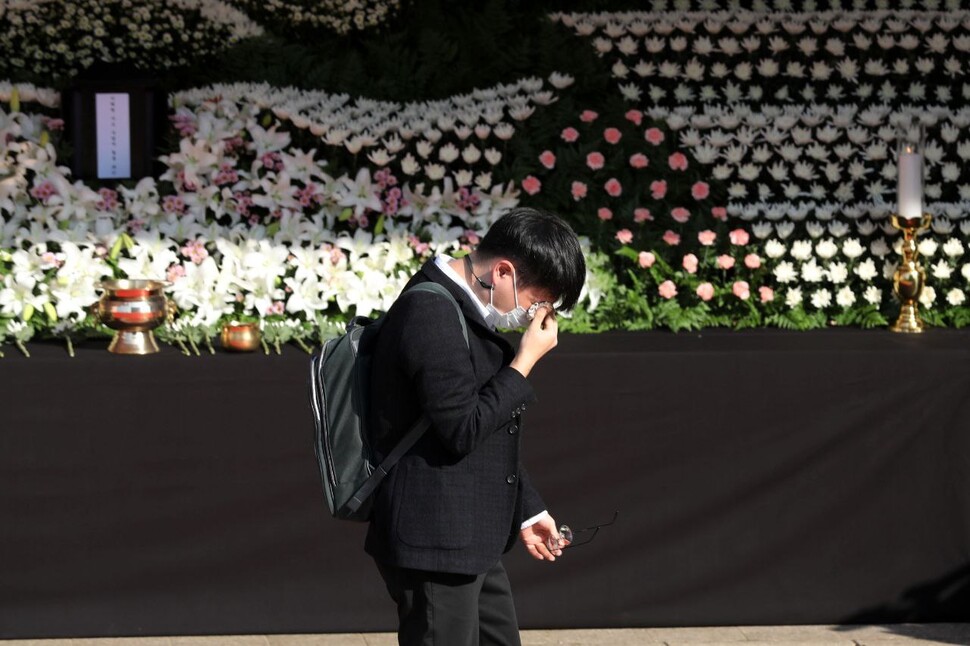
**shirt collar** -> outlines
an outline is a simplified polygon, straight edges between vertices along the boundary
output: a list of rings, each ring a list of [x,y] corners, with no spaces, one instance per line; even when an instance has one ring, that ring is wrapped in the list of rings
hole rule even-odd
[[[434,260],[436,266],[449,278],[465,291],[471,297],[471,301],[478,306],[479,312],[484,320],[488,322],[488,311],[468,284],[466,280],[452,268],[449,263],[455,258],[444,255],[437,255]]]

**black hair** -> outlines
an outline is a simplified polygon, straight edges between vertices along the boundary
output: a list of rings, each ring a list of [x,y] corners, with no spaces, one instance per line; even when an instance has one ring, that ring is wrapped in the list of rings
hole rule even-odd
[[[571,310],[577,303],[586,278],[586,264],[578,238],[569,225],[558,216],[550,212],[528,207],[518,207],[501,216],[489,229],[476,249],[479,255],[486,258],[508,258],[516,268],[517,284],[524,286],[536,287],[549,291],[559,303],[559,310]]]

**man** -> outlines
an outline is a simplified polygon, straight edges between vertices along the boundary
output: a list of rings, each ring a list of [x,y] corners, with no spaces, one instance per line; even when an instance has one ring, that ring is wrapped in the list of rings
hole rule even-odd
[[[369,421],[377,450],[387,453],[423,412],[432,420],[431,428],[390,472],[378,491],[364,549],[372,555],[398,608],[400,645],[472,646],[478,644],[519,645],[518,627],[508,579],[500,559],[519,538],[533,558],[553,562],[561,553],[557,527],[520,463],[520,438],[524,431],[522,415],[535,396],[527,378],[535,363],[557,344],[557,325],[553,302],[562,310],[575,306],[585,279],[585,262],[575,234],[557,215],[520,207],[501,217],[489,230],[475,251],[462,258],[437,257],[423,266],[390,309],[374,350],[371,382],[372,402]],[[442,295],[422,291],[408,292],[408,286],[431,280],[447,288],[459,304],[468,331],[467,346],[454,305]],[[516,352],[494,328],[526,327]]]

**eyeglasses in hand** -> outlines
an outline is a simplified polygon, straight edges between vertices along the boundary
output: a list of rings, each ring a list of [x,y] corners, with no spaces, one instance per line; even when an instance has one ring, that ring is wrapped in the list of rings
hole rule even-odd
[[[600,528],[614,524],[618,515],[618,511],[615,511],[612,519],[608,522],[575,530],[564,524],[559,527],[559,537],[550,537],[547,541],[547,546],[550,551],[565,549],[571,547],[576,547],[590,543],[596,536]],[[576,535],[582,535],[579,542],[575,542]]]

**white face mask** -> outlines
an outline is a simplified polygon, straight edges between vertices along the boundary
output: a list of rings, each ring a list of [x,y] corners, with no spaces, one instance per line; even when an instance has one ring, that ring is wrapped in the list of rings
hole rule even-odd
[[[490,299],[488,305],[486,305],[486,322],[497,328],[514,329],[527,326],[531,318],[528,312],[518,303],[517,294],[517,287],[514,266],[512,272],[515,307],[511,310],[505,313],[499,312],[493,303],[495,286],[493,284],[490,288]]]
[[[528,326],[535,317],[539,309],[543,307],[553,308],[549,302],[537,301],[527,310],[519,305],[517,295],[517,286],[514,266],[512,272],[515,308],[505,313],[500,313],[494,305],[494,284],[490,285],[473,273],[470,257],[465,256],[473,277],[481,287],[490,290],[490,301],[485,307],[486,312],[485,319],[486,323],[496,328],[515,329]]]

